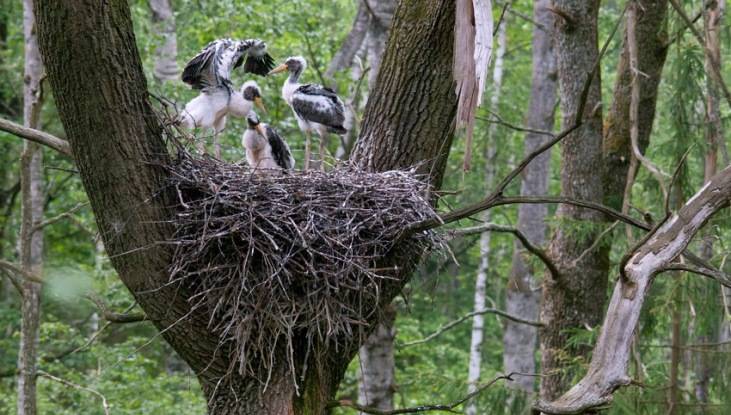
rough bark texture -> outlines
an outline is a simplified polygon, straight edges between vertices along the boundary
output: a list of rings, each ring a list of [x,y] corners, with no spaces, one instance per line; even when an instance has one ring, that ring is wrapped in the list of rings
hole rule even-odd
[[[568,382],[573,376],[564,359],[567,355],[575,357],[588,354],[587,348],[567,348],[566,341],[571,330],[597,326],[602,318],[606,296],[608,257],[606,249],[596,249],[586,254],[579,263],[574,262],[590,246],[601,232],[601,223],[605,220],[599,212],[562,204],[556,214],[561,222],[553,236],[548,252],[561,274],[554,280],[548,273],[544,279],[541,319],[546,325],[541,334],[542,372],[549,375],[541,379],[541,397],[548,399],[555,398],[569,386]],[[569,19],[557,18],[556,29],[556,51],[563,128],[573,124],[583,86],[598,57],[597,30],[598,0],[554,0],[553,8]],[[602,161],[602,126],[600,80],[598,74],[592,81],[583,115],[584,124],[564,140],[562,146],[561,196],[601,203],[604,195],[602,177],[596,170]]]
[[[638,116],[638,147],[643,154],[649,143],[655,113],[658,88],[667,54],[667,30],[666,19],[668,4],[667,0],[642,1],[642,6],[638,11],[638,20],[636,26],[636,33],[639,71],[643,74],[639,76],[640,86],[640,94]],[[604,204],[618,210],[622,208],[623,197],[632,153],[630,137],[630,108],[632,71],[627,40],[627,34],[625,31],[623,48],[617,70],[617,78],[614,89],[612,105],[606,119],[604,136],[605,184]]]
[[[159,37],[154,68],[154,76],[157,81],[174,81],[178,79],[179,72],[176,60],[177,58],[177,43],[175,19],[171,3],[171,0],[148,0],[152,15],[153,27]]]
[[[21,228],[19,238],[20,264],[23,270],[38,276],[42,275],[43,263],[43,230],[34,231],[34,226],[43,220],[45,196],[43,178],[43,151],[40,145],[26,141],[21,157]],[[40,325],[41,284],[27,280],[22,283],[23,290],[21,330],[18,363],[18,396],[17,403],[18,415],[33,415],[37,414],[36,381]],[[25,44],[24,95],[24,126],[37,129],[41,108],[40,83],[43,70],[38,45],[32,0],[23,0],[23,20]]]
[[[395,370],[394,348],[396,308],[391,304],[384,312],[381,321],[359,350],[361,374],[359,385],[359,396],[358,401],[361,405],[382,410],[388,410],[393,409],[393,397],[395,389],[394,368]]]
[[[532,51],[532,59],[533,65],[530,104],[526,122],[527,126],[535,129],[549,131],[553,129],[557,86],[556,65],[553,44],[554,16],[547,8],[550,4],[550,0],[539,0],[534,3],[534,21],[538,24],[533,28]],[[529,254],[517,239],[514,244],[511,273],[506,292],[506,312],[533,321],[538,320],[540,293],[536,289],[536,274],[541,269],[534,269],[529,260]],[[505,372],[535,373],[535,355],[537,344],[537,328],[506,320],[503,338],[504,347],[503,360]],[[534,245],[539,246],[545,242],[547,206],[538,204],[523,204],[518,206],[518,228]],[[539,196],[547,194],[550,162],[550,152],[545,152],[530,163],[522,174],[521,187],[521,196]],[[524,142],[524,154],[528,155],[544,144],[551,137],[533,133],[527,133]],[[534,391],[534,377],[520,377],[507,385],[529,393]]]
[[[343,348],[328,353],[329,358],[318,371],[311,368],[300,382],[298,397],[286,367],[276,366],[267,391],[261,394],[259,380],[234,376],[225,378],[229,365],[227,349],[218,347],[217,336],[208,331],[208,316],[191,313],[185,288],[167,282],[171,250],[158,242],[169,240],[171,229],[168,223],[172,196],[165,192],[166,170],[159,166],[168,161],[160,126],[149,102],[139,54],[136,49],[128,3],[123,0],[70,0],[66,1],[38,0],[35,5],[39,26],[40,46],[57,102],[60,117],[72,147],[73,154],[113,266],[151,320],[163,333],[164,337],[197,374],[209,403],[209,412],[217,414],[320,414],[334,394],[347,365],[362,341],[357,336],[342,340]],[[456,105],[451,85],[451,66],[454,8],[449,0],[402,1],[396,13],[391,45],[384,58],[376,91],[366,110],[362,135],[353,159],[372,170],[386,170],[413,165],[424,160],[433,160],[422,167],[436,185],[440,183],[452,137],[451,123]],[[382,263],[403,265],[403,271],[381,290],[381,300],[388,303],[407,281],[411,269],[403,264],[419,256],[409,244],[401,244]],[[301,367],[305,359],[305,348],[297,347],[294,353]]]
[[[625,277],[616,283],[601,332],[593,353],[588,372],[584,378],[566,393],[554,402],[538,402],[535,409],[551,414],[574,414],[609,404],[615,389],[630,383],[627,371],[631,345],[639,319],[642,306],[655,275],[664,270],[672,269],[671,265],[686,248],[697,233],[714,213],[727,206],[731,200],[731,167],[727,167],[712,179],[675,214],[670,217],[648,235],[646,242],[632,252],[623,269]]]

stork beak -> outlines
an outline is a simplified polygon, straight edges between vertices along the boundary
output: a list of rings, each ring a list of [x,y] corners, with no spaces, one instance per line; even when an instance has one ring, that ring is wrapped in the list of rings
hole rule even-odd
[[[265,130],[262,124],[257,124],[255,128],[256,128],[257,132],[261,135],[265,137],[266,136],[265,131]]]
[[[287,70],[288,69],[286,64],[284,63],[283,63],[271,70],[266,76],[276,74]]]
[[[263,113],[267,113],[266,107],[264,105],[263,101],[261,97],[255,97],[254,99],[254,103]]]

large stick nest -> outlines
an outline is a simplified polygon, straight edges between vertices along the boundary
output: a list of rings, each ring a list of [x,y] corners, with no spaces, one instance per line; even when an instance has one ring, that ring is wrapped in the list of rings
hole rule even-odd
[[[210,317],[210,327],[220,335],[222,349],[233,354],[231,372],[254,376],[267,376],[282,350],[294,376],[293,337],[326,348],[337,347],[337,339],[345,336],[366,335],[368,324],[378,314],[379,288],[384,279],[395,277],[394,269],[378,269],[377,264],[403,237],[403,230],[412,224],[434,217],[436,213],[428,202],[429,186],[418,175],[403,171],[368,173],[349,166],[336,168],[330,171],[291,172],[277,176],[259,176],[246,166],[226,163],[207,157],[201,158],[182,153],[172,168],[172,184],[178,195],[175,237],[176,250],[171,269],[171,278],[181,281],[194,293],[190,298],[194,308],[203,307]],[[431,232],[408,236],[409,241],[427,250],[438,242]]]

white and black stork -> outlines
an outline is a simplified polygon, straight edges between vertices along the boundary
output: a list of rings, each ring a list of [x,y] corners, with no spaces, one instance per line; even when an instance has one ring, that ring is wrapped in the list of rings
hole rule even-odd
[[[306,134],[305,155],[305,170],[309,169],[311,151],[310,134],[313,130],[320,136],[320,167],[324,169],[323,156],[325,151],[327,133],[334,133],[340,135],[346,134],[348,130],[344,127],[345,119],[345,110],[343,102],[332,89],[316,84],[301,84],[297,81],[306,67],[306,61],[302,56],[288,58],[285,62],[270,71],[269,75],[289,70],[289,76],[282,87],[282,96],[292,109],[298,122],[299,128]]]
[[[265,76],[273,66],[273,60],[266,50],[266,44],[257,38],[240,41],[228,39],[218,39],[205,46],[200,53],[188,62],[183,71],[182,81],[201,91],[200,95],[187,104],[180,117],[181,124],[188,128],[212,128],[216,157],[220,158],[220,147],[218,141],[218,135],[225,127],[227,114],[246,117],[255,103],[263,109],[260,90],[254,81],[244,83],[240,91],[234,91],[230,77],[232,70],[244,64],[244,72]],[[202,145],[198,148],[204,150]]]
[[[260,122],[258,116],[252,111],[247,118],[248,127],[242,138],[242,144],[246,150],[246,158],[249,165],[259,174],[277,174],[282,170],[289,170],[294,168],[295,161],[291,154],[289,147],[283,139],[271,126]]]

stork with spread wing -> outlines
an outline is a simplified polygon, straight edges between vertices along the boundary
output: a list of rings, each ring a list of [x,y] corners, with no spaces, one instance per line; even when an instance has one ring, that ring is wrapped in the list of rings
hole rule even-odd
[[[227,114],[246,117],[254,104],[264,110],[261,100],[261,94],[257,85],[252,81],[245,83],[239,92],[234,90],[230,78],[231,72],[243,64],[245,72],[264,76],[273,66],[273,60],[266,50],[266,44],[257,38],[240,41],[228,39],[218,39],[205,46],[201,52],[188,62],[183,71],[182,80],[193,88],[202,92],[187,104],[180,117],[180,123],[187,128],[208,128],[213,130],[213,139],[216,157],[220,158],[220,146],[218,142],[218,136],[225,126]],[[199,150],[205,150],[201,143]]]

